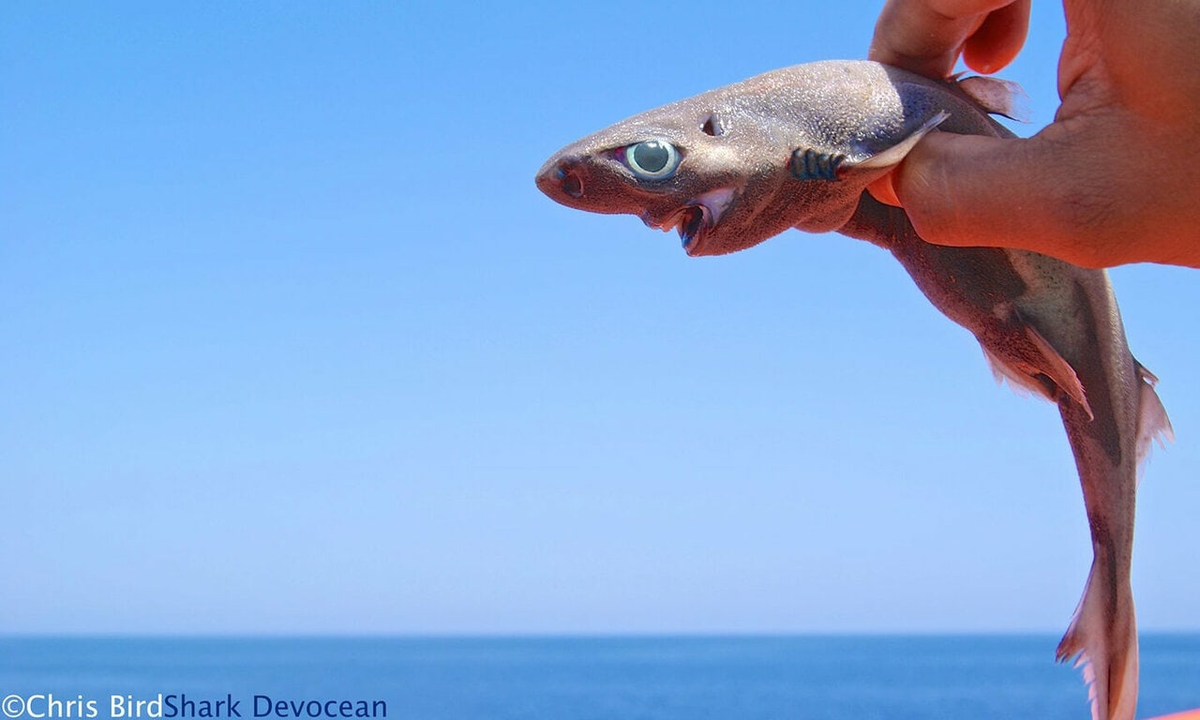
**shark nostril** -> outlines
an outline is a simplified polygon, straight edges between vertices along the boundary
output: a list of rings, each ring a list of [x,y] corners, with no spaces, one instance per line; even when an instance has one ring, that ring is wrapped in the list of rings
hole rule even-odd
[[[564,167],[560,166],[556,171],[556,175],[561,185],[563,192],[573,198],[580,198],[583,194],[583,186],[582,181],[576,173]]]

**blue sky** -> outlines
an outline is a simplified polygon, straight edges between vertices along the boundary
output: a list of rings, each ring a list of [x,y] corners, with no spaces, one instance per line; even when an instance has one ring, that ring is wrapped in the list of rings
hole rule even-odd
[[[383,633],[1062,631],[1081,592],[1091,554],[1077,477],[1055,408],[996,387],[974,340],[931,308],[888,254],[849,238],[788,233],[738,256],[687,259],[674,236],[648,230],[632,217],[591,216],[555,205],[536,191],[532,174],[555,149],[631,114],[789,63],[864,56],[880,3],[698,3],[493,4],[471,9],[439,3],[4,3],[0,10],[0,541],[5,561],[0,632]],[[1113,272],[1133,352],[1156,373],[1180,442],[1155,456],[1140,492],[1134,583],[1143,629],[1196,629],[1200,377],[1195,370],[1200,274],[1145,265]],[[1054,65],[1064,29],[1057,4],[1038,2],[1027,52],[1003,75],[1025,84],[1034,113],[1029,135],[1054,114]]]

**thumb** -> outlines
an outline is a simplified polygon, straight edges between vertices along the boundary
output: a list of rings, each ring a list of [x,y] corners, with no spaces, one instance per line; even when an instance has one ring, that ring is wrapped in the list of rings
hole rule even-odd
[[[1032,250],[1084,265],[1096,265],[1075,221],[1081,209],[1081,200],[1094,199],[1097,188],[1088,188],[1090,173],[1072,173],[1070,159],[1062,156],[1060,144],[1036,138],[999,138],[936,132],[921,140],[891,176],[894,192],[919,234],[926,241],[941,245],[1011,247]]]

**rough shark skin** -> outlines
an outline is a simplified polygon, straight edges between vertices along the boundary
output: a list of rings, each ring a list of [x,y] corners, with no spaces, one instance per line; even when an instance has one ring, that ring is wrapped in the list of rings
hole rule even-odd
[[[828,61],[776,70],[632,117],[564,148],[546,162],[537,175],[537,187],[558,203],[590,212],[636,214],[650,227],[677,229],[688,255],[718,255],[748,248],[793,227],[810,232],[834,231],[884,247],[898,259],[934,307],[976,336],[997,375],[1057,404],[1077,464],[1095,554],[1083,596],[1056,654],[1060,660],[1075,658],[1083,667],[1096,720],[1132,720],[1137,707],[1138,643],[1130,576],[1138,469],[1153,439],[1172,438],[1170,423],[1153,387],[1156,379],[1131,356],[1108,275],[1026,251],[990,248],[954,248],[930,245],[919,237],[901,209],[877,203],[865,189],[896,166],[926,132],[938,131],[1011,137],[988,113],[1010,114],[1011,85],[979,78],[943,84],[894,68],[863,61]]]

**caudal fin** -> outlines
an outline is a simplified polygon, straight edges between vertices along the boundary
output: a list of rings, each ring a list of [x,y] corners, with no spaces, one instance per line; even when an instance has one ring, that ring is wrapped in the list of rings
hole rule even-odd
[[[1098,557],[1094,560],[1084,593],[1071,624],[1056,650],[1059,663],[1074,658],[1076,667],[1082,666],[1085,681],[1088,685],[1093,720],[1134,720],[1138,688],[1138,645],[1133,603],[1129,586],[1114,578],[1108,562]]]

